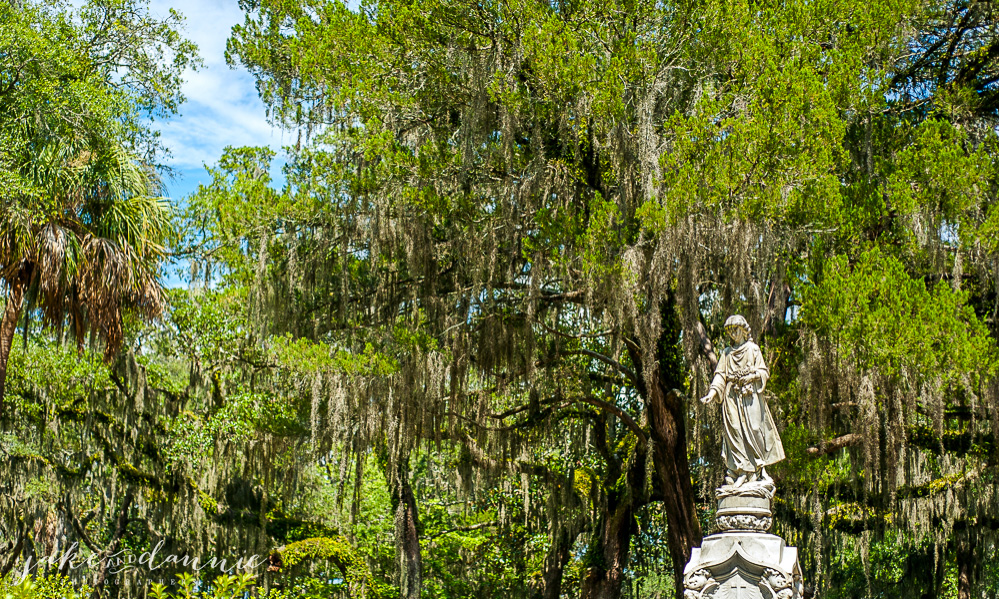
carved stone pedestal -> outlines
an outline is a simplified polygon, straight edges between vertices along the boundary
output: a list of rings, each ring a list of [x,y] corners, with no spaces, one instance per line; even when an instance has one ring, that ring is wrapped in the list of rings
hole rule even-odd
[[[801,577],[796,548],[786,546],[783,539],[775,535],[755,532],[722,532],[704,538],[701,548],[694,548],[684,572],[685,599],[719,598],[760,599],[798,599],[801,595]]]
[[[767,533],[772,523],[771,504],[773,485],[768,483],[748,484],[741,487],[723,486],[716,493],[719,500],[716,521],[719,532],[705,537],[700,548],[692,549],[690,560],[684,569],[684,599],[799,599],[802,594],[802,580],[796,548],[787,546],[781,537]]]

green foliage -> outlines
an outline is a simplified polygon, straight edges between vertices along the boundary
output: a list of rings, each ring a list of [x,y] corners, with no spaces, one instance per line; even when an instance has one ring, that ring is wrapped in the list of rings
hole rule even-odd
[[[854,540],[847,540],[833,558],[830,571],[830,588],[829,597],[842,598],[863,596],[890,599],[911,597],[914,588],[925,588],[931,585],[933,573],[937,566],[933,553],[933,545],[924,538],[920,539],[903,536],[890,536],[882,540],[872,540],[867,548]],[[943,598],[956,598],[956,572],[949,567],[943,585],[937,596]]]
[[[787,493],[778,512],[824,562],[807,566],[820,581],[832,551],[853,541],[816,532],[815,526],[860,535],[874,553],[891,530],[913,531],[941,515],[928,503],[907,503],[958,491],[988,456],[986,434],[996,403],[988,388],[995,373],[994,266],[976,244],[991,245],[994,136],[988,124],[991,71],[973,59],[957,68],[929,33],[964,22],[983,35],[992,10],[911,2],[660,3],[498,3],[371,1],[352,11],[342,2],[254,3],[228,45],[228,57],[252,70],[272,115],[312,141],[291,151],[287,185],[277,203],[312,209],[275,218],[267,244],[248,241],[245,262],[278,256],[253,286],[331,315],[290,336],[311,338],[289,354],[310,367],[329,355],[310,351],[331,338],[358,355],[367,343],[399,359],[387,386],[412,398],[407,405],[358,402],[360,414],[388,415],[372,437],[409,457],[415,443],[456,444],[458,473],[468,493],[486,494],[474,473],[495,465],[536,475],[551,513],[524,499],[523,561],[497,558],[513,579],[538,583],[539,561],[566,527],[579,539],[578,517],[593,532],[563,572],[573,593],[600,578],[608,522],[631,522],[664,470],[647,471],[639,432],[657,442],[647,386],[666,381],[694,396],[703,386],[705,334],[717,342],[724,316],[743,311],[760,337],[774,376],[770,385],[789,460],[774,469]],[[462,560],[491,561],[477,530],[474,535],[443,535],[425,555],[425,593],[463,595],[476,593]],[[701,412],[680,401],[680,419],[691,418],[701,489],[709,496],[719,441]],[[430,337],[438,350],[402,359],[404,343],[376,343],[390,326]],[[448,361],[447,390],[434,397],[417,373],[430,371],[442,355]],[[449,517],[431,505],[423,508],[426,533]],[[952,40],[972,54],[981,46],[956,28]],[[663,557],[634,543],[647,569]],[[351,387],[368,397],[370,380],[358,376]],[[611,418],[614,408],[633,418],[634,428]],[[608,399],[580,409],[576,396]],[[475,579],[498,585],[493,571],[479,571]],[[439,552],[456,566],[440,568],[432,558]],[[286,284],[305,268],[309,283]],[[238,201],[239,175],[228,188]]]
[[[270,186],[270,165],[275,153],[267,148],[231,148],[227,147],[217,167],[208,169],[212,179],[212,184],[199,186],[198,191],[189,198],[182,220],[184,228],[180,239],[189,247],[213,257],[212,264],[205,266],[204,278],[210,281],[213,275],[209,269],[214,265],[232,286],[245,285],[253,280],[257,266],[250,251],[267,248],[266,232],[279,226],[284,197]]]
[[[338,537],[314,537],[290,543],[277,551],[282,567],[290,571],[282,573],[282,585],[294,596],[306,597],[327,596],[344,593],[352,597],[381,597],[386,589],[384,584],[373,580],[365,561],[345,538]],[[332,572],[329,567],[336,568]]]
[[[7,347],[28,294],[27,327],[39,308],[44,320],[61,331],[67,319],[78,344],[82,346],[89,330],[106,342],[109,361],[123,344],[123,328],[130,314],[157,317],[163,305],[156,272],[165,256],[165,240],[172,234],[168,204],[158,195],[159,183],[154,167],[156,134],[145,117],[175,113],[180,100],[181,73],[194,63],[195,47],[176,32],[182,18],[173,10],[163,21],[151,18],[141,0],[95,0],[72,11],[63,4],[7,3],[0,6],[0,19],[6,24],[0,35],[0,118],[0,178],[8,183],[0,197],[0,275],[10,289],[3,344]],[[0,358],[0,366],[6,365],[6,350]]]
[[[995,568],[965,551],[972,538],[994,554],[996,317],[995,106],[999,106],[993,9],[985,3],[839,2],[500,2],[371,0],[354,9],[337,0],[244,2],[247,20],[233,31],[226,56],[251,70],[273,119],[299,132],[279,191],[270,175],[276,153],[268,148],[227,148],[183,210],[172,250],[192,262],[191,290],[172,292],[163,327],[146,328],[124,314],[121,336],[136,354],[108,368],[87,351],[78,363],[44,332],[14,350],[9,378],[22,436],[3,436],[17,500],[57,519],[76,513],[97,544],[114,537],[123,493],[135,493],[120,543],[138,548],[161,536],[186,549],[231,546],[279,555],[283,570],[265,572],[270,597],[395,596],[412,587],[402,535],[415,524],[424,597],[539,596],[554,576],[563,596],[647,597],[675,594],[686,546],[712,525],[712,488],[720,475],[715,415],[686,400],[704,389],[709,339],[719,346],[724,316],[744,312],[771,365],[770,398],[789,460],[771,469],[778,481],[777,526],[795,544],[819,595],[903,597],[917,592],[956,595],[959,568],[977,559],[979,590],[995,588]],[[117,0],[70,10],[0,7],[12,24],[0,36],[0,91],[26,55],[38,55],[33,82],[0,95],[0,183],[18,201],[3,203],[6,236],[28,249],[39,226],[108,173],[131,165],[148,131],[136,115],[176,108],[178,73],[192,54],[174,32],[177,16],[153,24]],[[167,236],[151,193],[119,192],[93,233],[159,257]],[[80,51],[81,30],[125,50],[128,93],[111,90],[93,55]],[[179,589],[150,588],[156,599],[265,593],[229,576],[200,584],[184,575]],[[62,274],[82,273],[81,243],[69,239]],[[678,521],[667,504],[690,506],[696,521]],[[124,29],[101,38],[104,14]],[[168,65],[142,44],[160,39]],[[59,123],[67,115],[87,119],[80,131]],[[115,141],[89,148],[83,140],[92,133]],[[47,144],[65,136],[67,152]],[[21,530],[14,515],[3,530]]]
[[[108,392],[113,386],[110,369],[101,359],[100,354],[87,350],[82,351],[44,339],[39,339],[28,344],[16,343],[12,349],[8,364],[7,381],[8,401],[12,400],[18,410],[38,418],[44,418],[45,405],[38,401],[41,397],[51,403],[51,410],[66,418],[81,419],[86,415],[86,398],[93,393]]]
[[[994,373],[996,356],[995,346],[985,326],[967,304],[968,294],[953,290],[948,284],[938,284],[929,289],[923,280],[911,276],[898,259],[876,248],[862,253],[852,265],[847,255],[834,258],[817,277],[817,284],[803,289],[802,322],[833,342],[842,360],[854,360],[860,369],[877,371],[889,378],[901,377],[909,373],[939,377],[948,385],[960,384],[969,377],[987,377]]]
[[[886,183],[887,192],[892,199],[893,207],[903,214],[933,214],[933,220],[927,225],[937,227],[949,224],[955,227],[953,244],[972,241],[975,222],[966,218],[988,200],[986,196],[994,166],[985,146],[971,147],[966,133],[943,119],[934,119],[922,123],[911,132],[912,139],[894,160],[885,162],[884,168],[891,171]]]
[[[16,156],[16,150],[27,150],[25,132],[35,136],[35,140],[61,135],[110,139],[123,132],[142,143],[155,142],[155,134],[142,115],[167,116],[176,112],[183,98],[180,92],[183,71],[199,65],[194,44],[182,38],[179,32],[184,17],[172,9],[165,18],[158,19],[149,14],[148,3],[125,0],[95,0],[72,9],[64,3],[8,3],[0,8],[0,16],[6,25],[0,36],[0,71],[4,92],[0,98],[0,111],[3,115],[3,133],[11,143],[2,145],[4,158]],[[23,190],[35,187],[23,172],[3,171],[24,183]],[[29,114],[34,118],[20,120]]]
[[[22,579],[9,575],[0,579],[0,596],[10,599],[84,599],[90,595],[91,589],[85,585],[77,586],[67,577],[57,574],[47,576],[35,577],[26,577]]]
[[[253,588],[255,576],[248,573],[233,575],[224,574],[209,581],[197,579],[193,574],[183,573],[178,576],[177,589],[172,590],[162,583],[152,583],[149,588],[149,598],[157,599],[241,599]]]
[[[372,343],[366,343],[361,351],[353,351],[343,348],[335,348],[323,343],[315,343],[303,338],[293,339],[289,334],[272,338],[271,352],[278,367],[301,373],[333,371],[343,372],[355,376],[386,376],[396,371],[398,367],[396,361],[392,357],[378,351]],[[403,344],[408,340],[402,339]]]
[[[362,566],[363,562],[357,558],[349,544],[342,538],[319,537],[306,539],[288,545],[281,551],[282,561],[285,565],[292,567],[304,561],[321,560],[331,560],[341,565],[346,570],[351,571]],[[349,571],[348,575],[357,575]]]

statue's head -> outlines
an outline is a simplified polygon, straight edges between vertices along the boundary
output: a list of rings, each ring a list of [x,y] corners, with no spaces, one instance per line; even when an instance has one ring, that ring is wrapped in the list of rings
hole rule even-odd
[[[726,321],[724,326],[727,334],[735,343],[740,344],[751,337],[751,333],[750,328],[745,318],[740,315],[731,315]]]

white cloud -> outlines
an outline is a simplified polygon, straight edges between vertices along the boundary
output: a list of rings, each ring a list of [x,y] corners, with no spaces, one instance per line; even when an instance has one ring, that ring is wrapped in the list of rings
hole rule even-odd
[[[224,52],[232,26],[243,22],[244,14],[234,0],[153,0],[149,8],[153,14],[163,16],[173,7],[186,17],[184,34],[198,45],[204,65],[198,72],[188,72],[183,89],[187,102],[181,106],[181,114],[159,124],[164,144],[173,154],[166,162],[172,167],[185,170],[216,162],[225,146],[268,145],[276,149],[288,140],[280,130],[266,122],[265,109],[257,94],[252,76],[241,68],[232,69],[225,63]]]

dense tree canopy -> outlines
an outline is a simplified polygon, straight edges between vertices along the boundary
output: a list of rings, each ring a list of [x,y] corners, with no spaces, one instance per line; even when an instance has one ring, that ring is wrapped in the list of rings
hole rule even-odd
[[[247,19],[231,36],[227,56],[253,73],[272,120],[297,134],[280,190],[271,179],[271,148],[228,148],[179,216],[172,251],[192,267],[190,290],[170,292],[160,324],[122,320],[122,356],[109,365],[59,345],[60,312],[44,312],[56,329],[28,330],[13,350],[8,384],[17,435],[5,438],[11,515],[4,520],[3,570],[79,538],[94,555],[164,543],[174,552],[268,555],[256,592],[290,596],[611,598],[683,596],[676,582],[692,548],[711,530],[715,488],[722,478],[718,412],[690,399],[704,394],[729,313],[745,315],[770,367],[769,400],[789,458],[776,466],[776,531],[801,549],[806,582],[822,597],[969,597],[995,594],[999,424],[996,157],[998,33],[991,4],[974,2],[565,2],[363,1],[243,1]],[[86,579],[96,593],[142,593],[143,572],[129,571],[124,586],[105,585],[105,573]]]
[[[231,39],[229,53],[255,73],[275,119],[304,132],[285,194],[299,205],[316,201],[322,221],[289,219],[277,236],[299,276],[267,292],[277,303],[294,294],[313,315],[324,307],[343,317],[318,320],[311,335],[346,341],[399,323],[434,337],[438,351],[419,356],[401,391],[413,403],[376,403],[379,412],[396,413],[401,457],[421,441],[457,440],[472,460],[554,450],[581,434],[562,473],[546,474],[516,460],[506,468],[531,474],[550,484],[589,467],[599,485],[552,512],[543,592],[556,597],[572,540],[586,530],[584,597],[620,594],[638,511],[651,502],[666,512],[666,541],[676,573],[700,536],[689,466],[698,455],[701,499],[717,480],[717,417],[685,400],[704,389],[721,320],[731,311],[745,312],[781,375],[773,387],[797,453],[780,472],[787,513],[812,547],[811,580],[824,587],[824,561],[841,540],[822,540],[823,511],[864,540],[888,534],[877,519],[906,514],[904,535],[932,535],[934,549],[993,509],[994,495],[978,488],[991,450],[976,442],[994,416],[995,340],[986,323],[992,320],[991,153],[990,8],[973,4],[783,3],[766,7],[748,4],[378,2],[354,11],[336,3],[260,2]],[[980,449],[935,461],[952,426]],[[946,494],[973,487],[954,510],[919,488],[935,480]],[[813,474],[835,455],[842,474],[817,487]],[[370,388],[354,380],[346,388],[370,397]],[[427,387],[442,359],[439,390]]]
[[[154,158],[157,137],[140,116],[174,111],[180,99],[179,74],[191,60],[193,45],[182,40],[174,29],[180,17],[174,12],[164,23],[142,16],[134,3],[113,0],[85,4],[75,16],[59,6],[0,4],[4,29],[0,36],[0,211],[0,277],[10,288],[0,328],[0,411],[2,407],[7,362],[17,322],[25,311],[27,332],[34,307],[40,307],[47,322],[61,329],[66,318],[81,345],[89,328],[106,342],[110,358],[122,343],[122,310],[132,306],[152,317],[160,313],[161,297],[155,273],[163,256],[169,216],[165,204],[156,197],[157,177],[148,161]],[[172,62],[163,62],[166,53],[172,54]]]

